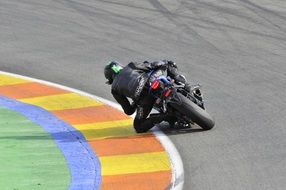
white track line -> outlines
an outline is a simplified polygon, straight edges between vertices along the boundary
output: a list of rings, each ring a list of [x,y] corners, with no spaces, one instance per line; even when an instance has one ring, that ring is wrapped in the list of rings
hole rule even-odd
[[[155,126],[152,130],[156,137],[161,143],[167,152],[169,156],[171,162],[172,168],[172,182],[170,188],[172,190],[180,190],[183,188],[184,180],[184,173],[183,164],[180,156],[176,148],[169,138],[162,132],[156,127]],[[42,80],[29,77],[17,74],[10,73],[8,72],[0,71],[0,74],[4,74],[24,79],[33,81],[47,85],[52,86],[76,93],[81,94],[79,95],[90,97],[94,99],[98,100],[113,107],[122,111],[122,109],[120,105],[111,101],[105,99],[76,89],[65,86],[58,84]]]

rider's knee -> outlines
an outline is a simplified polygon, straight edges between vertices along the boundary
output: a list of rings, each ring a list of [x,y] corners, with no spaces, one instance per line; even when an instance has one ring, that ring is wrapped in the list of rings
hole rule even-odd
[[[144,133],[148,131],[148,130],[140,128],[141,127],[136,127],[134,126],[135,131],[138,133]]]
[[[146,123],[147,125],[146,121],[137,119],[135,119],[134,122],[134,128],[137,133],[144,133],[148,131],[151,127],[147,126]]]

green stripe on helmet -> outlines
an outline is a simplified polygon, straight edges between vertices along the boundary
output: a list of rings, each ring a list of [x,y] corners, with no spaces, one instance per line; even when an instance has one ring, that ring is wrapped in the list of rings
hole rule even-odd
[[[117,74],[118,73],[122,70],[122,67],[118,65],[112,65],[111,69]]]

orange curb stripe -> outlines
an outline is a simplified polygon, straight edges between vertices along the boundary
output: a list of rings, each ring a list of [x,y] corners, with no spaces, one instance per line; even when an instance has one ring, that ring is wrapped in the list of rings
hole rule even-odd
[[[102,187],[101,185],[101,190],[116,190],[120,189],[125,190],[152,190],[165,189],[169,189],[171,178],[171,172],[169,171],[161,171],[159,172],[146,173],[136,174],[130,174],[111,176],[102,176],[103,182]]]
[[[122,137],[105,139],[88,141],[89,143],[96,152],[96,153],[99,157],[103,156],[122,155],[128,154],[147,153],[165,151],[161,144],[156,138],[153,134],[148,134],[146,135],[138,136]]]
[[[106,105],[102,105],[100,106],[96,106],[81,108],[75,109],[71,109],[55,111],[51,112],[53,113],[65,121],[73,125],[83,124],[99,122],[110,121],[128,119],[130,118],[123,113],[110,106]]]
[[[33,82],[28,82],[30,83],[13,84],[15,85],[0,86],[0,94],[11,98],[18,99],[25,98],[29,98],[43,96],[54,95],[59,94],[70,93],[70,92],[57,88],[48,86]]]

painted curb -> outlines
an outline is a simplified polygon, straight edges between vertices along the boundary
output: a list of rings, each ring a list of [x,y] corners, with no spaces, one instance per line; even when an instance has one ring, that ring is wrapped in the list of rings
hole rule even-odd
[[[169,138],[161,131],[156,127],[155,126],[152,130],[153,133],[160,142],[165,149],[169,156],[172,168],[172,178],[171,185],[170,189],[175,190],[179,190],[183,189],[184,179],[184,172],[182,160],[176,148]],[[2,71],[0,71],[0,74],[4,74],[16,77],[33,81],[65,90],[80,94],[80,95],[89,97],[98,100],[119,110],[123,111],[120,105],[111,101],[105,99],[98,96],[94,95],[69,87],[54,83],[42,80],[21,75]]]

